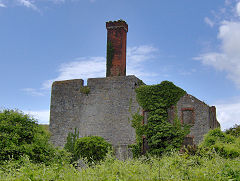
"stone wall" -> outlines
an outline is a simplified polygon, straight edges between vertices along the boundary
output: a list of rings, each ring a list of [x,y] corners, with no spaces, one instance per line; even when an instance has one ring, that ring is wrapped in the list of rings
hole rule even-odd
[[[190,138],[192,138],[193,142],[193,144],[199,144],[203,139],[203,135],[207,133],[210,129],[213,129],[220,126],[216,118],[216,112],[214,113],[213,107],[209,107],[208,105],[194,97],[194,96],[187,94],[180,98],[180,99],[177,103],[176,107],[174,106],[170,109],[168,110],[169,120],[171,123],[173,119],[175,115],[174,115],[177,109],[178,118],[181,120],[182,123],[190,124],[191,125],[190,132],[187,139],[185,140],[187,144],[190,144]]]
[[[78,128],[81,137],[93,135],[101,136],[113,145],[116,156],[120,159],[125,159],[132,156],[127,145],[135,143],[135,130],[131,126],[131,113],[142,112],[142,110],[136,100],[135,88],[141,84],[141,80],[134,76],[115,76],[117,77],[97,78],[88,79],[87,86],[91,92],[88,93],[83,91],[84,85],[83,80],[79,79],[54,82],[52,86],[51,106],[50,115],[50,120],[51,142],[56,146],[62,147],[65,145],[67,136],[69,132],[73,132],[75,128]],[[210,107],[205,103],[190,95],[186,94],[177,102],[176,106],[172,106],[168,111],[168,117],[170,122],[173,122],[176,112],[181,122],[191,125],[191,132],[185,140],[184,144],[197,144],[201,142],[204,134],[206,134],[209,130],[220,126],[216,118],[216,109],[214,106]],[[147,124],[147,117],[145,118],[143,124]]]
[[[129,156],[127,145],[135,143],[135,131],[131,126],[131,115],[130,111],[134,113],[140,110],[140,108],[136,100],[135,88],[138,87],[141,81],[134,76],[116,76],[118,77],[96,78],[88,79],[87,85],[90,90],[89,94],[83,93],[82,94],[83,80],[79,79],[75,80],[59,81],[54,82],[52,86],[51,108],[50,113],[50,130],[52,134],[51,139],[52,143],[57,146],[63,147],[66,142],[68,132],[73,132],[75,128],[78,128],[81,137],[95,135],[103,137],[113,145],[115,149],[117,157],[123,159]]]

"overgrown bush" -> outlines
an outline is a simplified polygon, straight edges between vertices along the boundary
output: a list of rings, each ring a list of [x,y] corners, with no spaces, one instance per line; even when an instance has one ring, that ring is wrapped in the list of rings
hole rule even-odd
[[[72,157],[71,162],[76,161],[78,158],[76,154],[75,156],[74,149],[77,139],[79,138],[79,132],[77,128],[76,127],[73,133],[71,132],[69,132],[67,137],[67,141],[64,147],[65,150],[72,154]]]
[[[237,138],[229,134],[227,134],[223,132],[218,128],[211,130],[204,136],[204,140],[203,141],[200,145],[200,149],[207,151],[215,151],[221,156],[225,158],[235,158],[240,156],[240,138]]]
[[[43,128],[38,125],[36,120],[28,115],[22,113],[22,112],[15,110],[4,110],[0,112],[0,162],[2,162],[11,159],[17,160],[24,155],[28,155],[29,159],[36,163],[40,163],[43,162],[47,164],[60,161],[64,159],[67,161],[67,153],[63,150],[55,149],[49,142],[49,135]]]
[[[97,136],[90,136],[86,137],[78,138],[75,144],[74,151],[75,156],[78,158],[87,158],[87,159],[89,163],[94,162],[99,162],[99,161],[104,159],[109,149],[111,149],[111,144],[110,144],[101,137]]]
[[[199,154],[199,150],[197,145],[186,145],[188,146],[184,146],[180,151],[180,152],[185,154],[187,156],[193,155],[191,156],[195,155],[199,155],[198,152]]]
[[[240,137],[240,125],[236,125],[238,124],[235,125],[231,128],[228,129],[224,132],[227,134],[229,134],[235,137]]]

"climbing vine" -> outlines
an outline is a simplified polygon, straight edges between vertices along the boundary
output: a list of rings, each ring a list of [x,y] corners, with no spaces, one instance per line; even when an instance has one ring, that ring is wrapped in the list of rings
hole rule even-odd
[[[137,88],[136,89],[137,96],[137,100],[139,104],[144,110],[148,112],[148,120],[147,124],[143,125],[142,122],[143,117],[137,113],[133,115],[132,124],[136,131],[136,144],[132,145],[132,148],[134,156],[138,156],[141,154],[142,146],[142,136],[145,135],[148,143],[148,153],[154,155],[160,155],[164,152],[174,149],[179,149],[183,142],[184,137],[188,134],[190,129],[188,125],[182,125],[179,120],[176,113],[172,124],[168,120],[168,110],[171,106],[176,105],[177,102],[186,92],[172,83],[173,82],[164,81],[160,84],[156,85],[143,85]]]
[[[111,73],[110,70],[112,66],[112,60],[114,56],[114,49],[111,41],[108,41],[107,44],[107,75],[105,76],[110,76]]]

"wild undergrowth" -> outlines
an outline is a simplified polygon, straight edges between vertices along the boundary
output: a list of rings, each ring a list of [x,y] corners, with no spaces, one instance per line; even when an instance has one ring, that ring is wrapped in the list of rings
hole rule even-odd
[[[45,164],[33,163],[26,156],[17,161],[11,160],[6,161],[3,165],[0,166],[0,180],[87,180],[142,180],[209,180],[240,180],[240,158],[229,159],[223,158],[216,153],[212,152],[212,157],[202,155],[200,156],[195,155],[181,154],[178,152],[172,152],[162,156],[161,158],[153,157],[141,157],[137,159],[131,159],[124,161],[117,160],[109,154],[107,156],[105,160],[97,164],[90,166],[85,165],[83,168],[76,168],[70,164],[62,162],[63,163],[54,164],[46,166]]]

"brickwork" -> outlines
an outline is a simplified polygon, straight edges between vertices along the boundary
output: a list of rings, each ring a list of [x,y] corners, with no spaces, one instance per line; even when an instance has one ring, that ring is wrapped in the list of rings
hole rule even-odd
[[[118,20],[120,21],[116,21],[112,22],[113,21],[106,22],[107,34],[107,42],[112,44],[114,51],[113,59],[111,61],[111,66],[106,66],[108,67],[106,68],[111,70],[107,70],[107,77],[116,76],[125,76],[126,74],[126,42],[127,38],[128,26],[126,22],[124,21]]]

